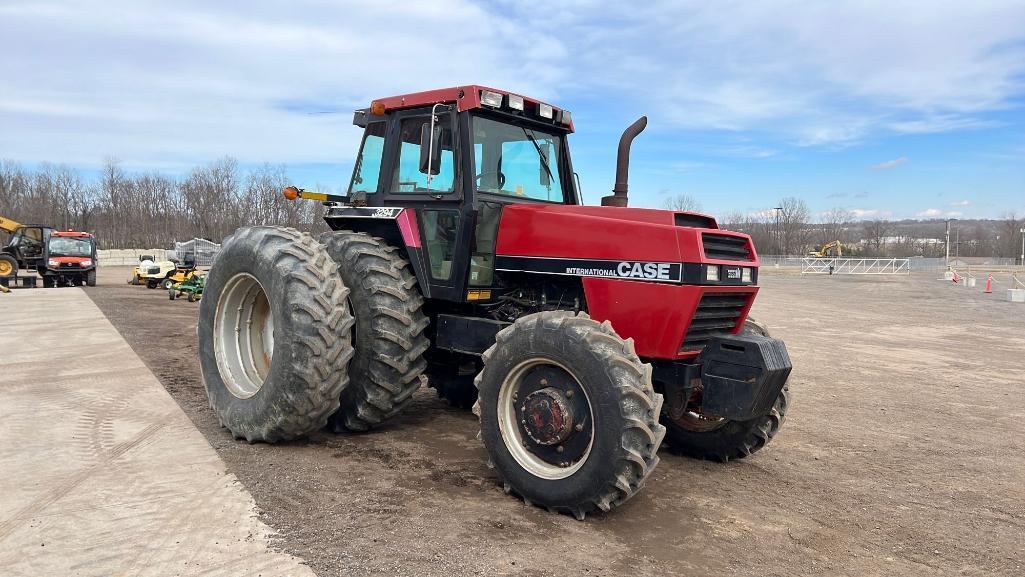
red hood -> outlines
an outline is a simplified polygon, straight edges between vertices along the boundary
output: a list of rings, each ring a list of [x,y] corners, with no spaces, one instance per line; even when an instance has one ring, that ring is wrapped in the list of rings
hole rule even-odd
[[[668,210],[590,206],[518,204],[504,207],[496,248],[497,255],[612,260],[674,262],[716,262],[705,257],[702,245],[702,232],[749,238],[743,234],[719,230],[712,217]],[[705,222],[709,228],[697,228],[677,224],[678,221]]]

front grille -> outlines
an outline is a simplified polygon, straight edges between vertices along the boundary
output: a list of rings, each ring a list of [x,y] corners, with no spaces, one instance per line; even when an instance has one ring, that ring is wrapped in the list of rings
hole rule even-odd
[[[710,233],[702,233],[702,240],[705,256],[710,259],[715,259],[737,261],[747,261],[751,260],[751,252],[746,238]]]
[[[732,333],[736,328],[743,311],[748,301],[749,295],[741,293],[706,293],[699,303],[680,349],[681,352],[694,352],[703,348],[712,337],[719,335]]]
[[[60,263],[60,268],[64,269],[68,269],[75,268],[75,269],[80,268],[80,263],[74,262],[67,262],[63,263]]]
[[[161,268],[157,267],[149,267],[151,268],[147,268],[144,272],[144,274],[155,275],[155,274],[159,274]]]

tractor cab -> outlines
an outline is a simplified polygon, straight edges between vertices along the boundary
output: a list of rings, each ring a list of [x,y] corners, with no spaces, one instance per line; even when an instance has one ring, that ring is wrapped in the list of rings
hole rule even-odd
[[[581,205],[566,138],[573,130],[570,112],[530,98],[479,86],[468,86],[375,100],[369,108],[355,111],[354,123],[365,130],[347,195],[340,198],[344,205],[330,208],[326,217],[332,228],[351,227],[351,218],[399,215],[386,207],[416,209],[399,219],[408,235],[416,235],[417,254],[412,255],[418,278],[427,280],[424,288],[432,298],[463,302],[470,289],[491,287],[494,275],[495,245],[503,207],[516,204]]]

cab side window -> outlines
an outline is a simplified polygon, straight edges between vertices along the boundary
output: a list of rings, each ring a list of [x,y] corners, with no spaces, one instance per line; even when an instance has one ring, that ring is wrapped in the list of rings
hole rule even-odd
[[[420,171],[421,136],[424,125],[430,123],[430,116],[414,117],[403,119],[400,125],[400,145],[399,156],[391,192],[405,193],[452,192],[455,180],[454,171],[453,136],[451,126],[451,115],[439,114],[435,126],[440,128],[441,161],[439,167],[432,167],[432,172],[437,171],[428,181],[428,175]]]
[[[356,192],[362,192],[372,194],[377,192],[384,148],[386,122],[381,122],[368,123],[349,189],[349,193]]]

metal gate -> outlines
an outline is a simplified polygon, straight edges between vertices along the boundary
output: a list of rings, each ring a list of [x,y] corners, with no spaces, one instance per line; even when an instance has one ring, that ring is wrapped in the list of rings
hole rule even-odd
[[[827,258],[805,257],[802,260],[802,274],[835,274],[858,275],[880,275],[911,274],[909,259],[900,259],[896,258],[886,259],[846,258]]]

